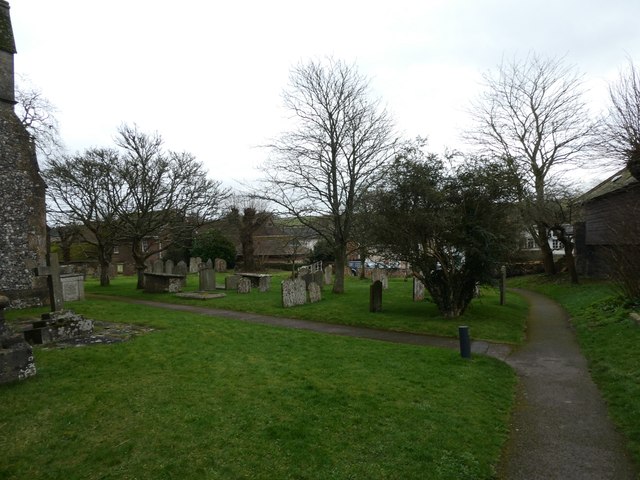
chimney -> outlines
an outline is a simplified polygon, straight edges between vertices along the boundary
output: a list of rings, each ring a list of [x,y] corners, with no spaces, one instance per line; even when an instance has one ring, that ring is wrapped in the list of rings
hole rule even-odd
[[[15,105],[14,78],[14,55],[16,51],[11,22],[8,2],[4,0],[0,0],[0,102],[7,103],[11,105]]]

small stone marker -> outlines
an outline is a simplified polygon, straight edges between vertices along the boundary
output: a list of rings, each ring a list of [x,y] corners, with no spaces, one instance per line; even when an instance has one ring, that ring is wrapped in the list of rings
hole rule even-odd
[[[383,286],[381,280],[375,280],[370,287],[370,312],[380,312],[382,309],[382,296]]]
[[[164,265],[164,273],[171,274],[175,273],[174,272],[174,264],[173,260],[170,259],[166,261]]]
[[[322,271],[318,270],[312,274],[313,277],[312,282],[316,283],[321,289],[324,283],[324,275]]]
[[[226,260],[218,258],[216,258],[214,262],[215,270],[217,272],[226,272],[227,270],[227,264]]]
[[[70,301],[84,300],[85,296],[84,291],[84,276],[81,274],[66,274],[60,276],[62,287],[63,299],[65,302]]]
[[[322,292],[321,288],[317,283],[313,282],[311,282],[308,287],[309,301],[311,303],[315,303],[320,301],[322,297]]]
[[[14,333],[5,326],[4,313],[4,309],[9,306],[10,302],[8,297],[0,295],[0,384],[21,380],[36,375],[36,369],[32,349],[30,345],[25,342],[22,335]]]
[[[325,285],[329,285],[332,283],[333,269],[332,265],[328,265],[325,267],[324,276],[324,283]]]
[[[164,273],[164,265],[162,261],[163,260],[157,260],[153,262],[152,271],[152,273]]]
[[[425,287],[423,283],[417,278],[413,276],[413,301],[417,302],[419,301],[423,301],[425,297]]]
[[[215,272],[210,258],[206,263],[201,263],[199,269],[199,291],[212,291],[216,290]]]
[[[225,289],[228,290],[237,290],[238,288],[238,283],[239,281],[242,277],[238,275],[230,275],[225,278]]]
[[[287,308],[306,304],[307,293],[305,281],[301,278],[297,278],[284,280],[281,285],[282,291],[282,303],[284,308]]]
[[[247,294],[251,292],[251,290],[252,284],[250,279],[248,278],[241,278],[238,283],[238,293],[243,294]]]
[[[51,312],[54,312],[63,310],[64,306],[62,285],[60,277],[60,268],[57,254],[53,253],[47,254],[47,261],[48,265],[44,266],[40,266],[35,269],[35,274],[38,276],[46,276],[49,292]]]

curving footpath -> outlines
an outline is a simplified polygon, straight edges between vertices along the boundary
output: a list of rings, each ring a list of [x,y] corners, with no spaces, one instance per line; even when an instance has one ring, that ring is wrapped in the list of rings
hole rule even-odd
[[[585,358],[581,354],[566,312],[557,304],[543,295],[523,290],[513,289],[530,302],[530,310],[526,344],[514,351],[511,345],[472,341],[471,352],[492,356],[504,361],[513,367],[519,377],[516,408],[512,416],[511,434],[499,468],[499,479],[508,480],[637,480],[635,469],[625,452],[624,440],[616,431],[608,416],[605,403],[590,376]],[[92,295],[95,299],[109,299],[248,322],[398,343],[458,349],[460,344],[457,339],[316,322],[194,306],[172,304],[119,297]]]
[[[511,434],[500,469],[500,478],[508,480],[550,480],[554,479],[573,480],[632,480],[637,478],[633,465],[625,453],[624,440],[616,431],[608,416],[605,403],[590,376],[586,360],[580,351],[566,313],[560,306],[543,295],[523,290],[513,290],[527,299],[531,307],[528,322],[527,343],[506,358],[507,363],[514,368],[520,379],[515,410],[512,417]]]

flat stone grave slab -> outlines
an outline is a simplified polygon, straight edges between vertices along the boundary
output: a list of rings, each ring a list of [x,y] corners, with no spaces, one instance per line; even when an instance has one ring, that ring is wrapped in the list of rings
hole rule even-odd
[[[222,293],[197,292],[184,292],[182,293],[177,293],[176,296],[182,298],[205,300],[211,299],[222,298],[226,296],[226,294]]]

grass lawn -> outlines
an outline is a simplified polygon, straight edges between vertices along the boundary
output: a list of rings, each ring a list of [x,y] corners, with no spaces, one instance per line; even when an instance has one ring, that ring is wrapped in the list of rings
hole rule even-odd
[[[0,479],[320,479],[491,479],[508,431],[508,421],[516,379],[510,368],[497,360],[476,356],[470,361],[461,359],[457,352],[287,330],[103,300],[89,300],[68,305],[93,319],[142,324],[156,330],[121,344],[51,350],[35,348],[38,376],[23,382],[0,386],[1,450]],[[248,297],[263,300],[274,296],[254,294]],[[10,319],[26,312],[9,312]]]
[[[523,341],[528,308],[525,300],[514,294],[508,294],[506,305],[500,307],[498,290],[489,288],[483,289],[481,297],[474,300],[461,319],[446,319],[440,316],[435,305],[431,301],[412,302],[412,282],[401,279],[389,279],[389,290],[383,291],[382,312],[369,313],[369,280],[364,281],[351,277],[346,279],[345,294],[331,294],[331,286],[324,286],[322,302],[284,309],[281,302],[280,282],[288,277],[288,273],[274,274],[271,291],[262,293],[255,289],[249,294],[239,294],[234,291],[223,291],[228,295],[224,298],[203,301],[178,298],[170,294],[147,294],[135,289],[135,279],[131,277],[117,277],[108,288],[100,287],[95,279],[88,281],[85,289],[89,293],[126,296],[135,298],[152,299],[167,302],[205,306],[325,322],[445,336],[458,336],[458,325],[469,325],[472,338],[507,343],[518,344]],[[185,291],[197,289],[198,281],[196,276],[190,275]],[[223,281],[218,273],[218,284]]]
[[[538,291],[553,298],[564,306],[570,314],[582,351],[588,359],[592,376],[609,405],[609,411],[616,424],[629,440],[628,446],[638,466],[640,463],[640,326],[628,317],[632,307],[619,298],[609,283],[583,280],[581,285],[571,286],[566,279],[559,280],[550,280],[543,276],[535,276],[511,280],[510,285]]]

